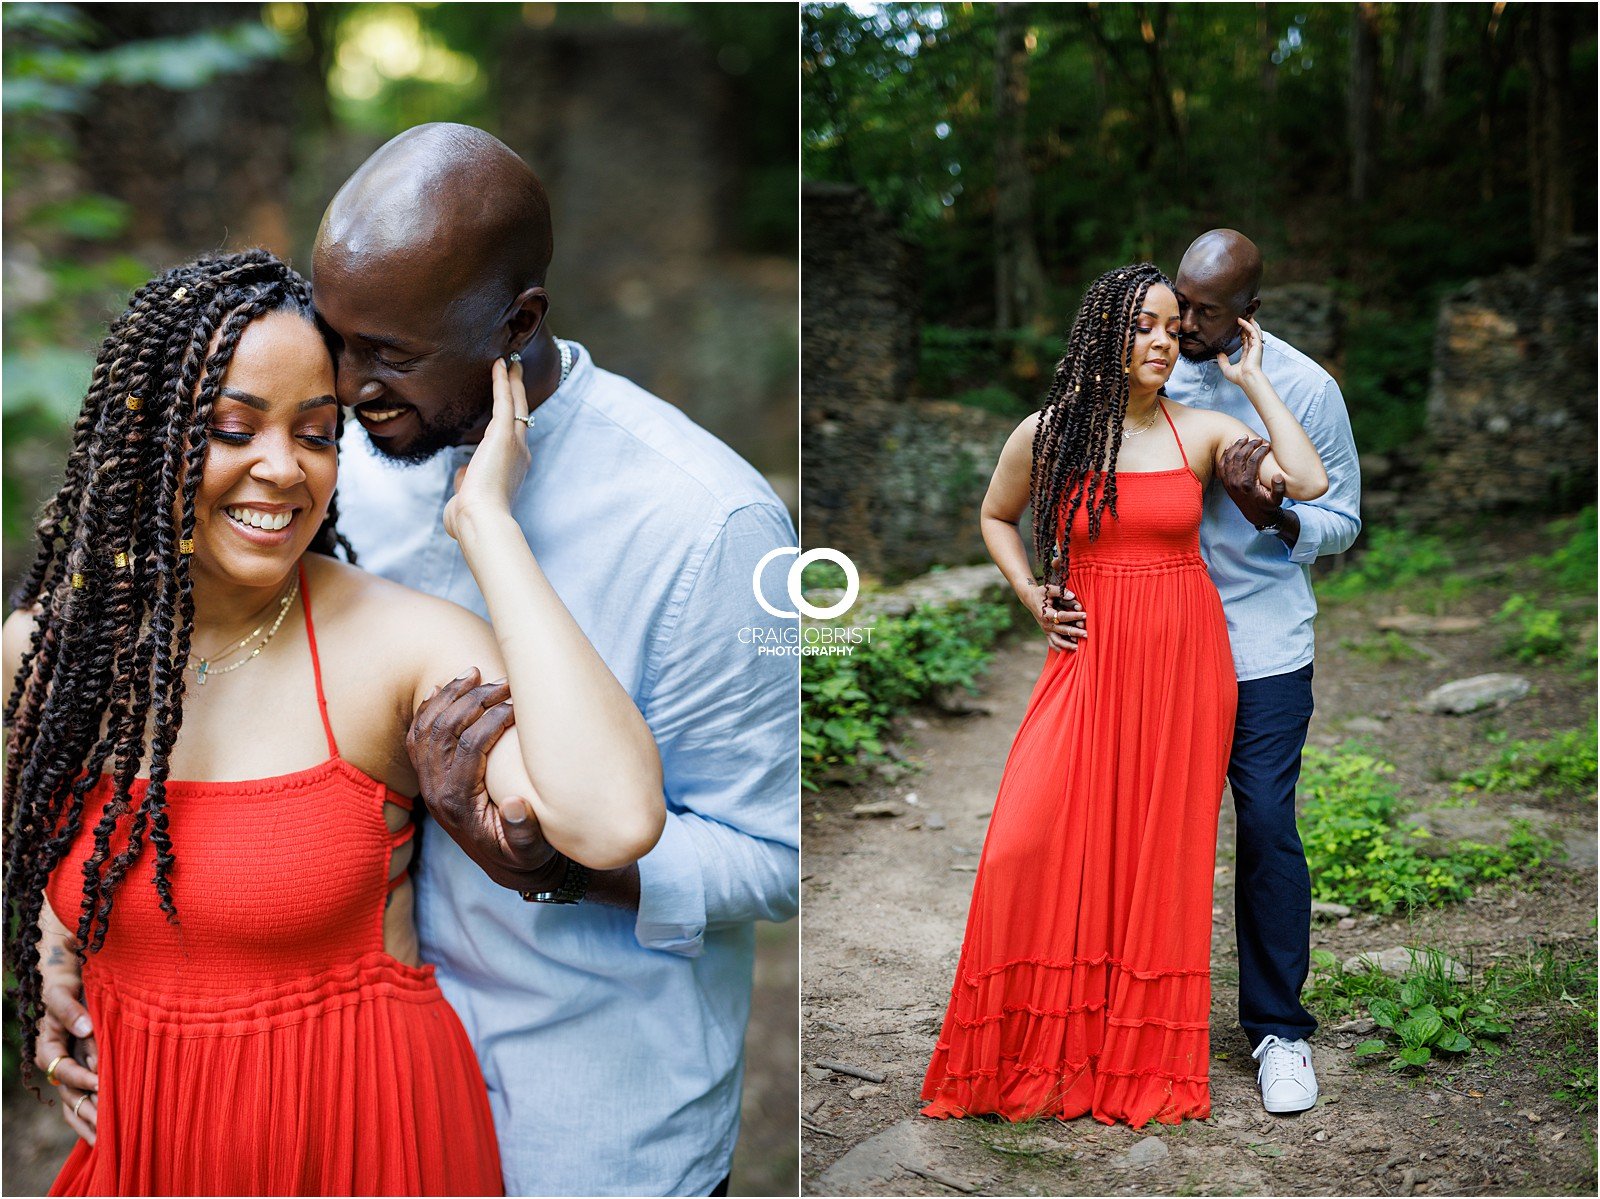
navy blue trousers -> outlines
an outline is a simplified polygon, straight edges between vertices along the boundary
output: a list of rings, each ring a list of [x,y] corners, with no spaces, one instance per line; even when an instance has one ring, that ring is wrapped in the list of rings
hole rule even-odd
[[[1269,1034],[1290,1040],[1311,1036],[1317,1024],[1299,1000],[1308,973],[1311,892],[1308,867],[1296,824],[1295,797],[1301,755],[1313,709],[1311,663],[1289,673],[1239,683],[1236,727],[1228,773],[1236,810],[1235,917],[1239,967],[1240,1022],[1254,1049]]]

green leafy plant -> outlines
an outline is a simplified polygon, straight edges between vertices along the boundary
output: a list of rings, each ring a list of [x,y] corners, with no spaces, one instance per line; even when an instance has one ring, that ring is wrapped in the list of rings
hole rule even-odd
[[[1457,977],[1457,968],[1438,950],[1422,947],[1413,950],[1411,966],[1398,980],[1375,970],[1346,971],[1334,956],[1323,949],[1312,952],[1316,974],[1306,993],[1307,1002],[1319,1010],[1347,1014],[1364,1009],[1382,1032],[1355,1047],[1356,1057],[1387,1057],[1391,1072],[1425,1067],[1439,1054],[1460,1055],[1478,1049],[1494,1056],[1501,1051],[1496,1043],[1514,1028],[1502,1001],[1488,989]]]
[[[1331,600],[1351,599],[1367,593],[1391,590],[1426,580],[1437,580],[1455,567],[1456,559],[1444,540],[1437,535],[1417,533],[1401,529],[1380,527],[1365,533],[1359,544],[1364,548],[1355,563],[1317,582],[1318,595]]]
[[[974,690],[999,638],[1026,617],[1010,598],[974,600],[952,605],[920,607],[901,617],[879,617],[871,626],[870,639],[856,645],[850,655],[806,655],[802,660],[802,784],[816,790],[821,771],[879,760],[884,756],[882,738],[892,717],[928,700],[940,688]]]
[[[1510,595],[1492,619],[1495,623],[1508,626],[1510,630],[1502,646],[1504,652],[1524,662],[1537,662],[1565,656],[1571,647],[1562,612],[1557,609],[1540,607],[1521,593]]]
[[[1486,765],[1463,772],[1452,788],[1459,794],[1478,792],[1535,792],[1547,797],[1593,793],[1597,780],[1596,724],[1591,722],[1587,727],[1559,732],[1547,738],[1521,740],[1505,744],[1498,755]]]
[[[1415,906],[1437,905],[1466,898],[1475,883],[1522,877],[1539,869],[1555,847],[1525,822],[1514,822],[1504,845],[1493,846],[1469,841],[1457,843],[1441,854],[1422,854],[1417,843],[1428,835],[1423,829],[1401,830],[1401,800],[1388,780],[1395,768],[1358,745],[1348,743],[1337,752],[1309,746],[1302,755],[1300,832],[1312,878],[1314,899],[1343,903],[1383,914]]]
[[[1547,532],[1566,539],[1550,554],[1534,558],[1531,563],[1541,574],[1545,583],[1555,590],[1593,599],[1598,550],[1597,544],[1596,507],[1592,503],[1573,516],[1550,522],[1546,527]]]

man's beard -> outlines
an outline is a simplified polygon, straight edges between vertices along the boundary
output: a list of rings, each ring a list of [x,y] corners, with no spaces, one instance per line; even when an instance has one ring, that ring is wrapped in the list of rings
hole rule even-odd
[[[1179,354],[1187,360],[1194,362],[1214,362],[1219,354],[1230,355],[1235,346],[1232,338],[1222,342],[1208,342],[1197,339],[1192,342],[1184,338],[1179,338]]]
[[[444,450],[463,443],[464,437],[479,424],[483,415],[483,406],[479,401],[463,396],[458,398],[432,418],[425,418],[419,408],[411,407],[418,425],[418,433],[403,450],[395,451],[368,435],[369,444],[388,461],[400,466],[418,466],[430,460]]]

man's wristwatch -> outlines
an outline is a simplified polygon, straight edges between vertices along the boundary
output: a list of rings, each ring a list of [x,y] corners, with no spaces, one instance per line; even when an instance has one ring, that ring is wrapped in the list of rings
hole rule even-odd
[[[562,883],[557,889],[542,891],[525,890],[518,892],[525,902],[552,904],[578,904],[585,898],[588,889],[589,875],[586,868],[569,858],[564,860],[566,864]]]

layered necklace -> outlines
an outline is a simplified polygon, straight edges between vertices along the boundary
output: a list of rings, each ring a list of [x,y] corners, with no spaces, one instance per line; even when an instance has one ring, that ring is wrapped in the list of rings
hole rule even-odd
[[[1153,426],[1160,411],[1160,403],[1158,399],[1146,420],[1137,426],[1124,425],[1123,434],[1124,438],[1137,436],[1147,431]]]
[[[292,603],[299,593],[298,573],[289,590],[280,600],[276,617],[269,626],[264,622],[238,642],[210,657],[191,657],[186,668],[197,675],[199,685],[204,686],[210,676],[226,674],[238,669],[259,656],[282,626]],[[246,655],[226,667],[217,667],[216,663],[242,653]]]

